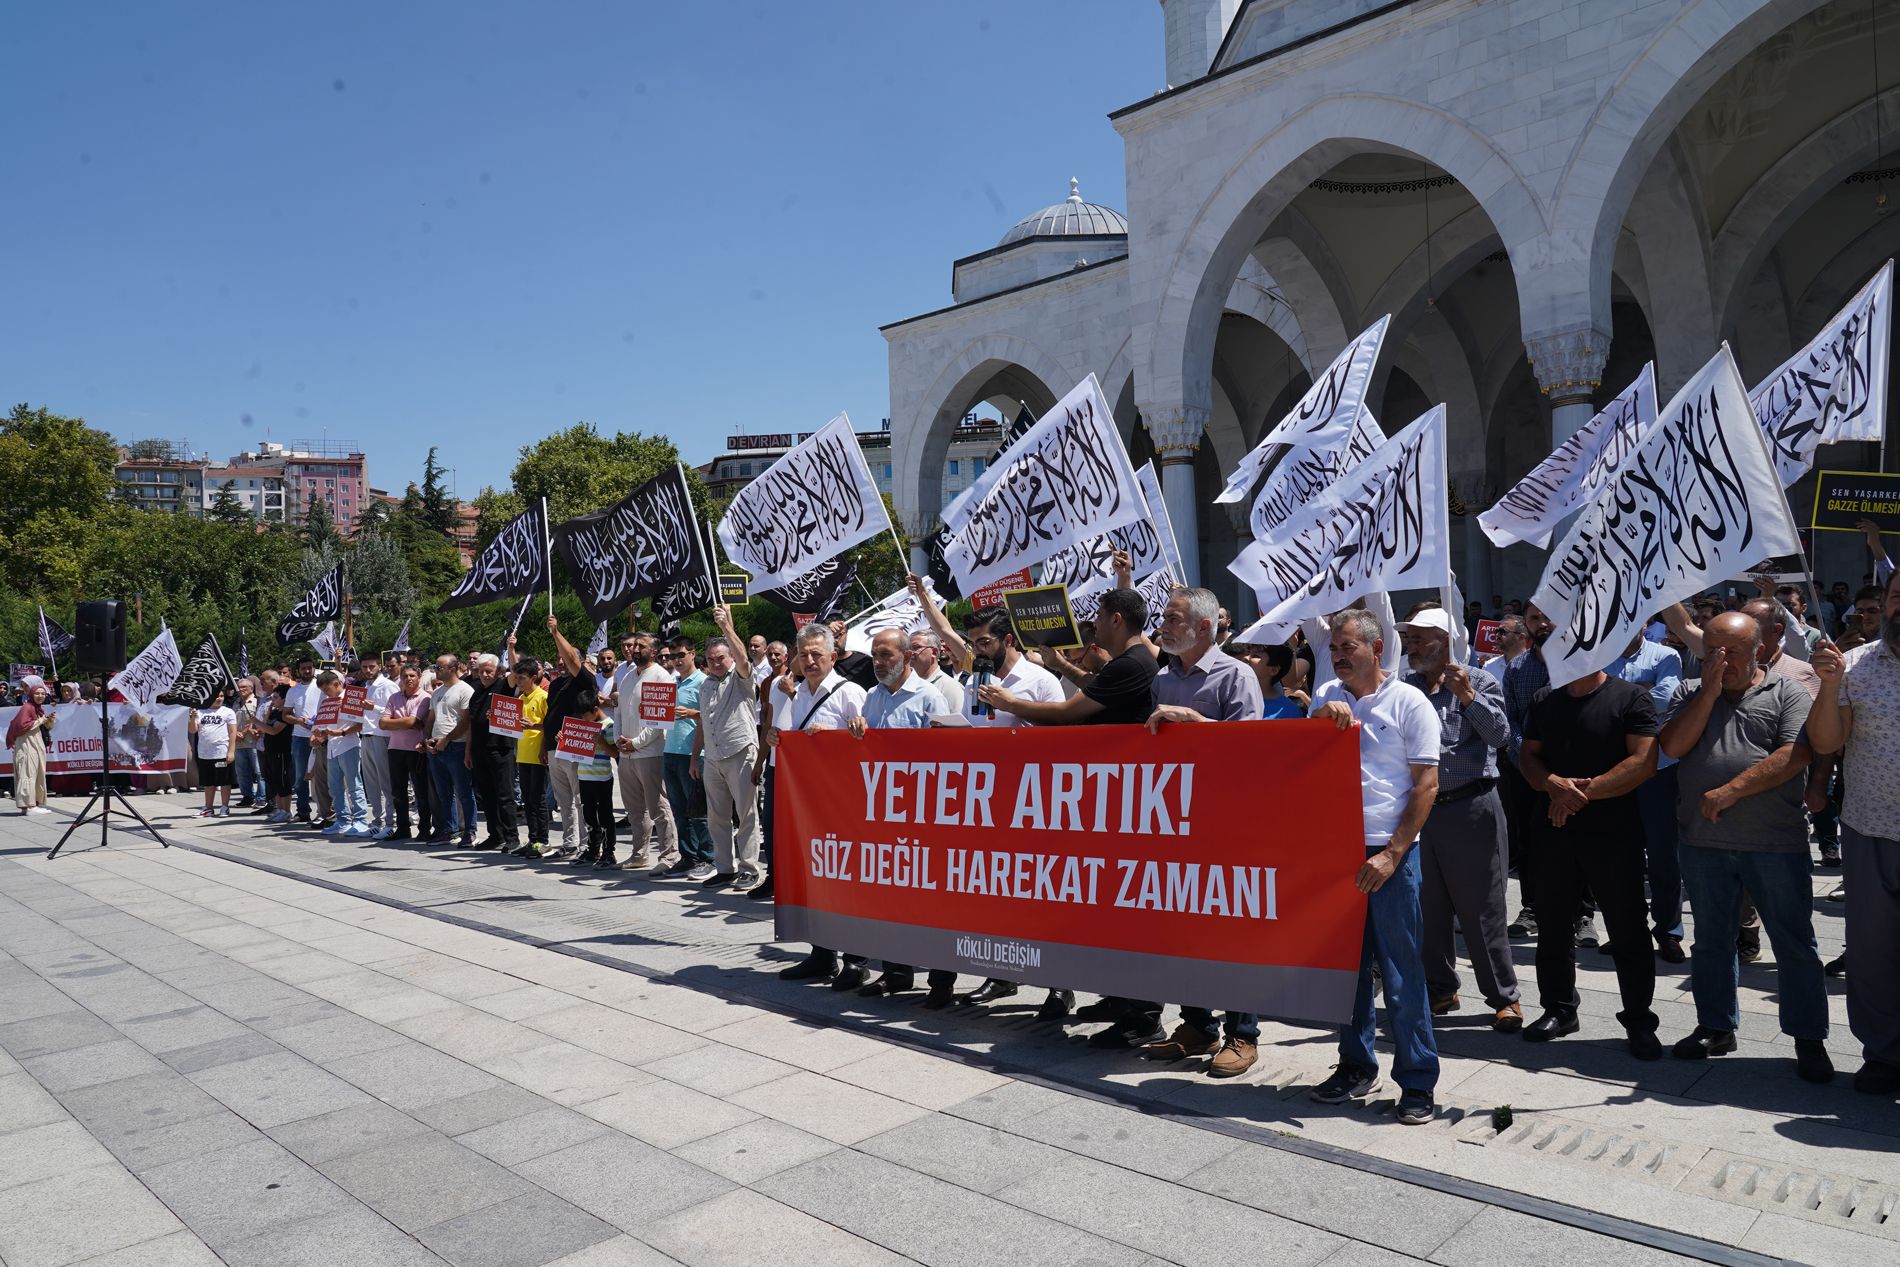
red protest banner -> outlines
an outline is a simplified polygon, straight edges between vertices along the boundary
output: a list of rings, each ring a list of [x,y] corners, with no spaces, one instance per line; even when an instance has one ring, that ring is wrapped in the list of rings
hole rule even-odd
[[[360,686],[344,686],[342,697],[342,716],[349,721],[361,721],[367,710],[367,689]]]
[[[582,761],[592,759],[596,753],[600,724],[593,721],[570,717],[564,719],[558,737],[555,758],[570,761]]]
[[[1008,735],[958,729],[782,734],[776,786],[776,937],[930,968],[1330,1023],[1347,1020],[1355,988],[1366,904],[1353,879],[1364,858],[1358,736],[1324,721],[1168,725],[1156,736],[1137,726],[1018,729]]]
[[[524,736],[520,702],[518,698],[490,693],[488,716],[490,733],[518,739]]]
[[[641,682],[639,694],[639,719],[643,724],[663,729],[670,729],[675,719],[678,687],[676,682]]]
[[[814,619],[814,614],[808,613],[794,613],[792,618],[794,622],[795,632],[801,630]]]
[[[1497,620],[1482,619],[1477,622],[1474,632],[1473,641],[1474,649],[1482,655],[1495,655],[1503,653],[1499,638],[1501,622]]]
[[[313,719],[314,726],[335,727],[340,723],[342,701],[340,697],[326,697],[319,704]]]
[[[978,589],[971,597],[973,609],[1004,606],[1003,591],[1027,588],[1031,584],[1030,570],[1025,568],[995,581]]]

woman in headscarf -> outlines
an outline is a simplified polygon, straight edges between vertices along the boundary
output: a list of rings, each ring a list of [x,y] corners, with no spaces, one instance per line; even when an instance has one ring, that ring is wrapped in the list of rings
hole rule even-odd
[[[23,814],[47,814],[51,811],[46,807],[46,736],[53,724],[53,716],[47,709],[48,693],[43,680],[37,676],[26,676],[22,682],[26,697],[7,726],[6,741],[13,753],[14,799]]]

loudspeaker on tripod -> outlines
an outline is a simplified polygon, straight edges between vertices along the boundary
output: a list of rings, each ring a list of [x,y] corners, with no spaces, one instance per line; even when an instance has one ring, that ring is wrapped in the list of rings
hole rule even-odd
[[[127,662],[127,641],[124,602],[116,600],[82,602],[77,605],[75,635],[75,651],[78,669],[82,672],[116,672],[124,668]]]

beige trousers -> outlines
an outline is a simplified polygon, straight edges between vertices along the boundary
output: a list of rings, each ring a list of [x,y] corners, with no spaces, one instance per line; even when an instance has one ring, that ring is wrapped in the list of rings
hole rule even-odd
[[[748,747],[739,754],[716,760],[701,756],[701,774],[707,800],[707,820],[715,847],[714,866],[719,873],[758,874],[761,837],[758,790],[752,775],[757,750]]]
[[[618,763],[618,780],[623,803],[630,823],[631,856],[636,858],[649,851],[651,837],[656,824],[659,836],[659,862],[671,864],[679,858],[677,835],[670,804],[665,796],[661,753],[656,752],[651,758],[622,755]]]

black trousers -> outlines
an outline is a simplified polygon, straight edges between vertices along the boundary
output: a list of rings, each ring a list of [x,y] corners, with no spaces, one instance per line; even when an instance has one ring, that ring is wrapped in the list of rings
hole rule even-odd
[[[1604,916],[1624,1010],[1617,1017],[1628,1029],[1653,1032],[1659,1023],[1651,1008],[1655,985],[1655,959],[1649,934],[1648,907],[1644,885],[1645,863],[1644,837],[1639,824],[1610,836],[1552,827],[1546,822],[1530,843],[1529,868],[1536,880],[1533,910],[1539,926],[1535,965],[1541,1002],[1546,1011],[1573,1017],[1578,1009],[1574,925],[1592,892]]]
[[[616,834],[613,795],[614,782],[610,780],[583,780],[579,780],[579,792],[586,829],[586,852],[612,858],[616,848]]]
[[[1509,867],[1518,873],[1522,905],[1532,910],[1541,923],[1542,916],[1536,912],[1534,871],[1527,863],[1532,840],[1539,830],[1547,826],[1547,797],[1533,789],[1509,760],[1499,759],[1500,780],[1498,789],[1507,827]]]
[[[408,833],[411,825],[411,791],[415,793],[416,835],[425,839],[432,834],[431,785],[427,754],[417,750],[399,750],[392,747],[389,752],[391,786],[396,812],[396,829],[398,833]]]
[[[472,772],[474,787],[486,828],[486,837],[514,846],[519,840],[514,800],[513,776],[515,763],[512,744],[493,747],[477,747],[472,754]]]
[[[530,843],[545,845],[548,841],[550,815],[547,800],[548,774],[546,766],[537,763],[517,762],[516,773],[519,780],[527,838]]]

